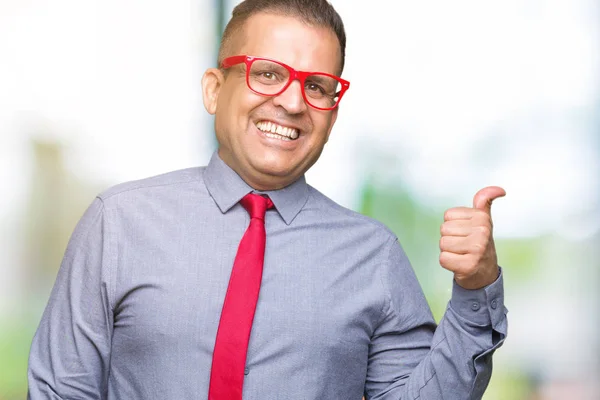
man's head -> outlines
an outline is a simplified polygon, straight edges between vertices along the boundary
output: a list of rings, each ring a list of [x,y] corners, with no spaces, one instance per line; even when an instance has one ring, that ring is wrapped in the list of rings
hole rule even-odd
[[[321,110],[312,106],[322,104],[312,100],[316,90],[330,97],[333,105],[340,97],[321,89],[319,79],[340,74],[343,68],[345,48],[345,35],[341,18],[326,0],[246,0],[234,9],[232,18],[225,30],[219,54],[219,66],[223,66],[223,60],[230,60],[232,56],[252,56],[276,60],[298,71],[320,72],[324,75],[310,75],[301,86],[300,80],[292,80],[284,91],[275,95],[261,95],[266,91],[257,91],[247,83],[260,72],[260,79],[272,81],[281,77],[271,71],[256,71],[240,57],[231,65],[207,70],[203,78],[204,103],[208,112],[215,115],[215,128],[219,145],[219,156],[249,184],[256,189],[265,190],[279,189],[293,183],[316,162],[328,138],[337,116],[337,107],[331,110]]]

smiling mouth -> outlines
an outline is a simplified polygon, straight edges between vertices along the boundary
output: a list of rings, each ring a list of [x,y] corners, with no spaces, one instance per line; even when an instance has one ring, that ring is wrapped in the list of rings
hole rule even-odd
[[[299,136],[299,131],[296,129],[279,125],[269,121],[260,121],[255,125],[260,131],[264,132],[267,137],[271,138],[285,141],[289,141],[296,140]]]

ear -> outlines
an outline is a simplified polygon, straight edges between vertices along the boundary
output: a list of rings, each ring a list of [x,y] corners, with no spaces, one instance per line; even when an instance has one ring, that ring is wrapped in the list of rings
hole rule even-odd
[[[211,68],[206,70],[202,78],[202,85],[203,101],[205,108],[209,114],[214,115],[217,110],[217,102],[219,93],[224,81],[224,76],[221,70],[216,68]]]
[[[326,142],[328,141],[330,134],[335,123],[337,119],[338,114],[339,106],[334,109],[330,111],[331,115],[330,127],[329,127],[326,138]]]

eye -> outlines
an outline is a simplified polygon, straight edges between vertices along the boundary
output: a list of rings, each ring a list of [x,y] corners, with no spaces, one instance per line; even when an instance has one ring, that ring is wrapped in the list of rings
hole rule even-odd
[[[264,72],[261,74],[263,78],[268,80],[272,80],[276,79],[276,75],[272,72]]]
[[[305,90],[309,91],[312,93],[321,95],[325,95],[325,91],[322,87],[317,84],[313,83],[306,83],[305,88]]]
[[[284,77],[277,71],[262,69],[264,70],[251,70],[252,79],[263,84],[279,84],[284,81]]]

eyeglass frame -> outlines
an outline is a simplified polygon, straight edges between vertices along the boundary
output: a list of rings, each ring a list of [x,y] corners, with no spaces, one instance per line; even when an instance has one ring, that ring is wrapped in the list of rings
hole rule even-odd
[[[336,109],[339,105],[343,96],[350,86],[350,82],[334,75],[322,72],[310,72],[297,70],[279,61],[267,58],[244,55],[226,57],[221,64],[221,69],[228,69],[238,64],[245,63],[246,67],[246,79],[247,87],[256,94],[263,96],[273,97],[281,95],[289,87],[293,81],[298,80],[301,85],[301,90],[304,101],[310,106],[318,110],[329,111]],[[253,62],[262,60],[275,63],[285,68],[290,74],[288,81],[280,91],[274,94],[269,94],[261,93],[252,88],[249,79],[251,66]],[[341,85],[337,102],[333,107],[326,108],[318,107],[312,104],[307,98],[304,85],[306,78],[311,75],[320,75],[330,77],[338,81]]]

